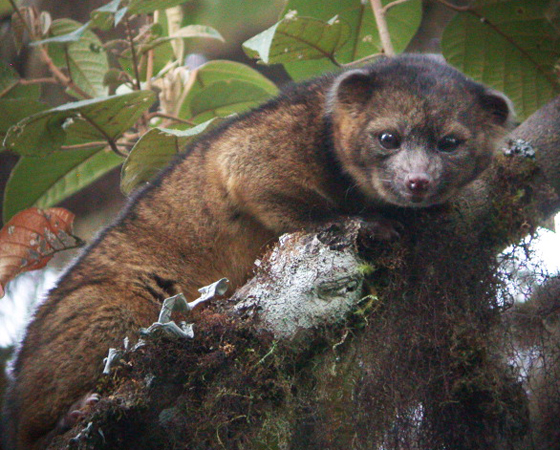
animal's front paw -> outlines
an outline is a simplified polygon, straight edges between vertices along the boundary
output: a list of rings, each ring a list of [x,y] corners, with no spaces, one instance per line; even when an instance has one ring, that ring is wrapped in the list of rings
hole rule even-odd
[[[377,247],[380,242],[394,240],[400,238],[403,227],[401,223],[394,220],[387,219],[379,216],[365,218],[353,216],[343,217],[335,221],[326,224],[320,228],[317,234],[317,239],[332,250],[342,249],[351,246],[358,250],[358,248],[372,248]]]
[[[359,222],[359,236],[362,241],[387,241],[399,239],[403,230],[403,227],[401,223],[394,220],[388,219],[381,217],[374,217],[376,218],[360,219]]]
[[[95,393],[89,393],[77,401],[70,407],[68,411],[64,416],[60,418],[59,422],[58,427],[62,432],[71,428],[86,415],[91,406],[95,405],[100,399],[99,394]]]

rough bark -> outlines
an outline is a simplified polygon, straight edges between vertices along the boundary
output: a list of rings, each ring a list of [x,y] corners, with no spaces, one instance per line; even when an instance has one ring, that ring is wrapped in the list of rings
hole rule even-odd
[[[365,234],[358,219],[329,224],[313,234],[298,233],[285,237],[262,258],[254,278],[233,296],[202,307],[193,318],[195,338],[178,340],[152,335],[143,347],[126,351],[123,358],[100,383],[101,400],[82,424],[55,440],[50,448],[70,448],[320,449],[508,449],[543,448],[531,434],[538,430],[529,396],[510,357],[511,338],[504,330],[503,312],[511,306],[503,290],[497,253],[529,233],[560,207],[560,97],[533,115],[512,133],[511,140],[493,166],[451,205],[431,209],[387,211],[404,225],[399,241],[381,242]]]

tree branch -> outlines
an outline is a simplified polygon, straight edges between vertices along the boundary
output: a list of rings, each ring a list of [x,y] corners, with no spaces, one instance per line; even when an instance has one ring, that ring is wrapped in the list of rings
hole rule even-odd
[[[98,141],[96,142],[92,142],[81,144],[69,145],[61,146],[61,150],[74,150],[87,149],[94,148],[107,145],[107,141]]]
[[[407,2],[411,0],[396,0],[388,4],[384,7],[383,6],[382,10],[385,15],[391,8],[400,4]]]
[[[135,47],[133,36],[129,21],[127,16],[125,15],[124,21],[125,23],[127,37],[131,53],[133,68],[135,75],[135,90],[141,90],[141,79],[139,69],[138,60]]]
[[[22,85],[43,84],[43,83],[48,84],[58,84],[58,80],[56,78],[52,77],[46,77],[44,78],[26,79],[22,79],[18,80],[18,84]]]
[[[445,0],[435,0],[437,1],[444,6],[455,11],[460,12],[466,12],[470,11],[470,6],[459,6],[452,4]]]
[[[383,52],[388,56],[394,56],[395,54],[394,48],[391,41],[390,35],[387,24],[386,17],[386,12],[383,7],[381,0],[370,0],[372,8],[376,22],[379,34]]]
[[[359,65],[375,59],[378,58],[384,54],[380,53],[376,53],[378,54],[369,55],[360,59],[351,62],[346,64],[343,64],[343,67],[351,67]]]
[[[96,406],[92,415],[60,439],[61,450],[73,438],[82,448],[105,448],[118,445],[122,449],[183,447],[236,448],[241,441],[248,448],[486,448],[523,448],[530,435],[528,397],[502,345],[501,310],[496,254],[537,227],[540,221],[560,208],[560,97],[535,113],[513,132],[505,153],[451,205],[443,207],[393,211],[404,227],[398,242],[379,241],[363,227],[363,220],[342,220],[309,233],[300,232],[285,236],[260,261],[255,277],[230,298],[206,305],[194,318],[194,339],[179,342],[150,336],[144,346],[125,352],[125,363],[115,366],[103,382],[110,393]]]
[[[151,90],[153,74],[154,70],[154,49],[150,48],[147,53],[147,57],[146,78],[146,90]],[[147,20],[148,20],[148,25],[152,25],[154,21],[154,17],[150,15]],[[154,14],[158,13],[157,10]]]
[[[85,92],[68,77],[54,64],[47,51],[43,45],[37,45],[40,52],[41,60],[46,64],[48,69],[58,83],[72,90],[85,99],[93,98]],[[16,13],[19,17],[29,36],[29,39],[33,42],[35,38],[34,34],[29,26],[20,10],[16,5],[14,0],[9,0]]]
[[[49,56],[47,51],[42,44],[38,46],[41,53],[41,57],[42,61],[46,64],[49,70],[53,75],[56,80],[62,85],[70,89],[75,92],[83,98],[88,99],[93,98],[78,86],[57,67]]]
[[[181,123],[187,124],[193,126],[197,125],[193,121],[185,119],[180,118],[169,114],[167,114],[160,112],[152,112],[154,113],[149,113],[146,118],[149,120],[155,117],[158,117]]]
[[[115,140],[108,135],[98,124],[82,112],[81,116],[97,130],[105,137],[107,143],[113,152],[119,156],[124,157],[128,155],[122,152],[117,146]]]

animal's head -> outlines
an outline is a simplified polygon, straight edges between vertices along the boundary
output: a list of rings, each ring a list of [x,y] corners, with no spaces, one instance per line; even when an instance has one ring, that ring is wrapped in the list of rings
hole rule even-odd
[[[327,98],[327,111],[332,122],[334,146],[342,165],[366,195],[397,205],[411,207],[423,207],[444,202],[483,172],[490,163],[496,147],[512,125],[513,115],[511,103],[504,95],[475,82],[433,56],[405,55],[395,58],[387,58],[367,67],[344,72],[335,79]]]

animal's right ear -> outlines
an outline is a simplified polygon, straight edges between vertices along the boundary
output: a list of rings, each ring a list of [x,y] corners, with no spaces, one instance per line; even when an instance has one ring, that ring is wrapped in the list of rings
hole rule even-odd
[[[492,121],[496,124],[502,126],[506,129],[510,130],[515,127],[515,114],[512,101],[504,94],[498,91],[491,89],[486,89],[486,92],[481,97],[481,102],[483,106],[491,115]]]
[[[328,108],[331,113],[339,107],[346,109],[352,109],[356,107],[363,106],[371,97],[374,85],[373,78],[373,74],[363,69],[354,69],[340,75],[334,82],[328,95]]]

